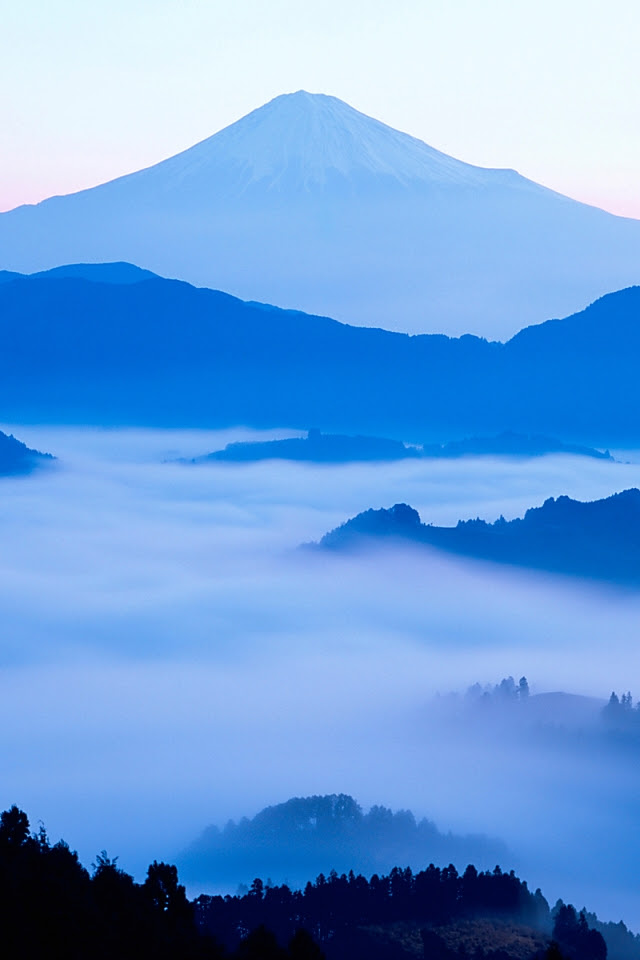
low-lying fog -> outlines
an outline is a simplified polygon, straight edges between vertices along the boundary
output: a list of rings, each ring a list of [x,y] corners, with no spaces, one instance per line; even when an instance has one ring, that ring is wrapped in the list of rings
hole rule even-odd
[[[407,807],[446,830],[484,832],[499,837],[513,850],[513,866],[551,899],[560,896],[640,927],[637,821],[640,779],[633,757],[590,748],[588,737],[504,736],[509,717],[482,728],[430,703],[435,694],[525,673],[535,691],[561,690],[604,698],[614,689],[640,693],[639,595],[415,550],[357,557],[317,555],[294,550],[363,509],[409,501],[426,521],[447,524],[473,516],[510,518],[560,493],[589,500],[640,484],[640,466],[569,457],[516,460],[481,459],[347,466],[283,464],[188,466],[162,461],[205,453],[250,433],[71,430],[10,425],[2,428],[61,459],[53,468],[22,478],[0,480],[0,601],[2,612],[0,731],[2,808],[14,802],[77,848],[88,865],[102,847],[138,876],[152,858],[172,858],[210,822],[221,824],[298,794],[346,792],[367,806]]]

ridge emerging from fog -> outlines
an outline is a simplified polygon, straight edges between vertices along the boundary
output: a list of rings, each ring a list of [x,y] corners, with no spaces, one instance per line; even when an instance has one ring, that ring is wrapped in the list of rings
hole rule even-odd
[[[637,559],[640,547],[640,489],[631,488],[599,500],[583,502],[566,496],[550,497],[539,507],[528,509],[523,517],[507,521],[502,516],[492,524],[480,519],[461,520],[455,527],[443,527],[422,523],[418,511],[404,503],[398,503],[389,509],[368,509],[326,534],[317,546],[324,549],[343,550],[391,539],[403,540],[481,559],[601,580],[637,588],[640,584],[640,572]]]

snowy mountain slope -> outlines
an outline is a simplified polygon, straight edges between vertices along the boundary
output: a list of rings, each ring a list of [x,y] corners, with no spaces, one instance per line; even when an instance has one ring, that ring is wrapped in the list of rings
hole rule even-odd
[[[511,171],[478,168],[452,158],[349,107],[336,98],[302,92],[281,96],[192,148],[154,166],[103,185],[0,215],[0,268],[27,273],[71,262],[127,260],[160,274],[224,290],[246,299],[273,303],[360,324],[416,332],[474,333],[503,340],[525,325],[575,311],[602,294],[640,281],[640,222],[616,217],[545,189]]]
[[[509,170],[487,170],[464,163],[438,151],[419,140],[396,130],[355,110],[335,97],[298,91],[275,99],[197,145],[134,176],[151,181],[152,176],[163,188],[186,189],[194,184],[201,188],[215,184],[217,177],[235,167],[238,191],[257,183],[267,189],[310,188],[328,184],[336,175],[351,181],[366,173],[372,177],[387,177],[405,186],[413,184],[453,184],[480,187],[501,179],[510,184],[518,174]],[[536,186],[519,177],[522,186]]]

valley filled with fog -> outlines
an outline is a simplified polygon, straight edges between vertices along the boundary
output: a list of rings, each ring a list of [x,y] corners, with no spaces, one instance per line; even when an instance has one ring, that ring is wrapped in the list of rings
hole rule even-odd
[[[420,510],[423,521],[451,525],[461,518],[509,519],[555,495],[594,499],[640,484],[640,458],[625,451],[615,463],[568,456],[336,465],[279,463],[187,465],[170,461],[218,449],[230,440],[282,433],[97,430],[6,425],[5,429],[59,459],[33,475],[0,480],[0,601],[3,612],[3,666],[0,696],[3,804],[18,803],[55,836],[67,836],[88,863],[102,846],[138,875],[152,857],[174,858],[208,825],[255,814],[260,808],[297,796],[348,792],[366,808],[377,802],[430,818],[442,832],[484,833],[507,844],[511,863],[551,897],[561,892],[608,917],[639,923],[633,827],[638,781],[632,747],[607,746],[594,732],[600,707],[612,690],[627,690],[640,665],[637,631],[640,596],[632,591],[453,557],[433,550],[387,549],[361,556],[329,556],[296,549],[363,509],[405,501]],[[532,694],[558,690],[595,698],[585,711],[546,709],[541,697],[535,721],[519,722],[499,709],[479,722],[462,699],[446,697],[477,682],[491,684],[510,674],[529,677]]]

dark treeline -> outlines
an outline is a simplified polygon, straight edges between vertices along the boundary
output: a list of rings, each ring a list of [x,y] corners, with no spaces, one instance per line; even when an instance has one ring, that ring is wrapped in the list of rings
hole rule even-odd
[[[275,942],[287,943],[300,927],[309,932],[328,960],[355,960],[362,957],[371,960],[400,960],[412,956],[397,934],[409,925],[420,932],[423,956],[429,960],[451,960],[467,956],[465,950],[450,947],[441,934],[459,922],[490,917],[498,926],[507,922],[552,935],[548,949],[533,956],[574,960],[607,960],[607,946],[602,934],[589,925],[584,911],[577,913],[574,907],[559,901],[552,912],[539,889],[532,893],[525,882],[497,867],[493,871],[479,872],[471,865],[461,874],[451,865],[442,869],[433,865],[415,874],[409,869],[394,868],[387,876],[373,875],[369,881],[360,874],[319,876],[315,883],[308,882],[303,891],[292,891],[287,885],[267,887],[258,879],[242,897],[200,896],[195,901],[197,920],[204,931],[221,939],[231,949],[238,948],[249,932],[268,927]],[[510,953],[500,950],[476,951],[476,957],[506,960]],[[396,937],[380,938],[382,928],[396,933]]]
[[[599,920],[596,914],[583,910],[588,925],[602,934],[607,946],[609,960],[638,960],[640,956],[640,935],[632,933],[623,921],[615,922],[608,921],[604,922]]]
[[[559,902],[552,914],[539,889],[533,893],[511,872],[479,872],[471,865],[460,875],[452,865],[442,870],[432,865],[418,873],[396,868],[386,876],[322,875],[299,892],[284,886],[268,886],[256,878],[247,894],[239,896],[201,896],[190,903],[174,866],[153,861],[143,883],[137,883],[104,853],[98,856],[91,875],[64,841],[51,844],[43,827],[32,835],[26,814],[14,806],[0,815],[0,953],[5,960],[28,960],[32,957],[71,960],[249,960],[394,960],[416,956],[415,937],[419,938],[419,955],[427,960],[453,960],[467,956],[464,947],[446,942],[442,934],[463,920],[491,919],[498,940],[509,922],[538,933],[539,950],[530,952],[531,960],[607,960],[607,949],[602,935],[590,926],[585,915]],[[493,949],[475,951],[475,957],[499,960],[521,957],[522,953]],[[397,931],[410,928],[415,938],[411,951]]]
[[[43,828],[31,836],[26,814],[14,806],[0,816],[0,953],[5,960],[34,957],[73,960],[92,958],[99,960],[139,960],[144,957],[156,957],[160,960],[217,957],[216,948],[196,927],[193,910],[174,866],[155,862],[150,866],[144,884],[138,884],[104,853],[97,857],[92,876],[81,864],[77,855],[63,841],[51,844]]]
[[[462,875],[451,865],[443,869],[430,865],[427,869],[414,874],[410,869],[395,868],[386,876],[373,875],[370,879],[352,874],[338,876],[334,871],[326,878],[321,875],[301,891],[292,891],[287,885],[267,887],[259,880],[255,881],[247,894],[235,897],[201,896],[195,901],[198,920],[203,929],[217,935],[230,947],[236,946],[243,935],[261,925],[268,926],[282,943],[286,941],[298,927],[306,928],[330,958],[363,956],[370,953],[370,936],[365,930],[372,925],[406,923],[440,928],[459,919],[487,916],[511,920],[540,930],[551,929],[549,906],[539,890],[533,893],[512,873],[504,873],[498,867],[492,872],[479,872],[470,865]]]

